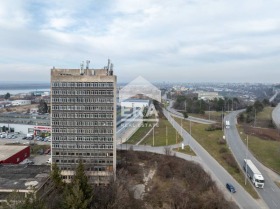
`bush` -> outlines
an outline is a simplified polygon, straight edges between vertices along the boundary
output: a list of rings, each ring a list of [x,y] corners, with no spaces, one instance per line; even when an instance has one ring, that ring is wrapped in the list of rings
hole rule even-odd
[[[223,147],[221,149],[220,147],[219,153],[226,153],[228,151],[227,148]]]
[[[219,124],[212,124],[205,129],[207,131],[209,131],[222,130],[222,126]]]
[[[222,157],[227,163],[227,164],[233,168],[235,168],[235,172],[237,173],[241,172],[240,171],[239,167],[232,154],[230,153],[224,153],[223,152]]]
[[[221,137],[218,141],[218,144],[222,145],[226,144],[226,140],[222,138]]]

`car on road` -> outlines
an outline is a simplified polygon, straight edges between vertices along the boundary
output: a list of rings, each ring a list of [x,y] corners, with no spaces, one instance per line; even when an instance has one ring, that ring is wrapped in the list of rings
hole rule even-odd
[[[231,193],[235,193],[236,191],[233,185],[229,183],[226,183],[226,187]]]

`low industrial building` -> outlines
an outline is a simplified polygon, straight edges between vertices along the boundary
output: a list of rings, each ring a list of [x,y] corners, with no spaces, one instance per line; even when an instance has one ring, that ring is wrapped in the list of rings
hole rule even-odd
[[[31,104],[31,100],[13,100],[12,103],[13,106],[26,105],[30,105]]]
[[[200,91],[196,91],[198,92],[194,92],[198,94],[198,99],[207,100],[214,100],[215,98],[217,99],[221,99],[219,98],[223,99],[223,96],[221,96],[217,93],[219,92],[210,92]]]
[[[121,102],[121,106],[127,108],[141,108],[141,109],[145,107],[148,107],[150,103],[150,100],[138,99],[128,99],[126,100]]]
[[[39,197],[43,197],[49,190],[49,181],[50,167],[46,165],[0,165],[0,204],[6,201],[10,194],[16,191],[19,197],[25,197],[29,193],[35,193]]]
[[[30,157],[30,147],[28,146],[22,146],[6,145],[2,145],[4,146],[0,146],[0,164],[18,164],[29,157]]]

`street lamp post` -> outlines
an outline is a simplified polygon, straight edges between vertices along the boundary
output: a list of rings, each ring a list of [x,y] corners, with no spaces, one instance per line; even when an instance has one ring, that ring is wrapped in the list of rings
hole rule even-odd
[[[248,156],[248,136],[247,134],[246,144],[247,142],[246,156],[246,164],[245,173],[246,171],[245,176],[245,184],[246,186],[247,178],[247,162],[248,158],[247,160]]]

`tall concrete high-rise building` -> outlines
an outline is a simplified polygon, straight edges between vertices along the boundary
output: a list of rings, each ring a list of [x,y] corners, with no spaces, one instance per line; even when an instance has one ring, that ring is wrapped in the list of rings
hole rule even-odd
[[[52,139],[52,163],[56,163],[60,169],[64,181],[70,182],[74,174],[75,168],[80,161],[84,164],[87,175],[91,183],[98,184],[106,184],[114,174],[116,170],[116,77],[113,73],[113,66],[108,59],[108,65],[102,69],[88,69],[89,60],[85,69],[82,63],[81,69],[51,69],[51,111]]]

